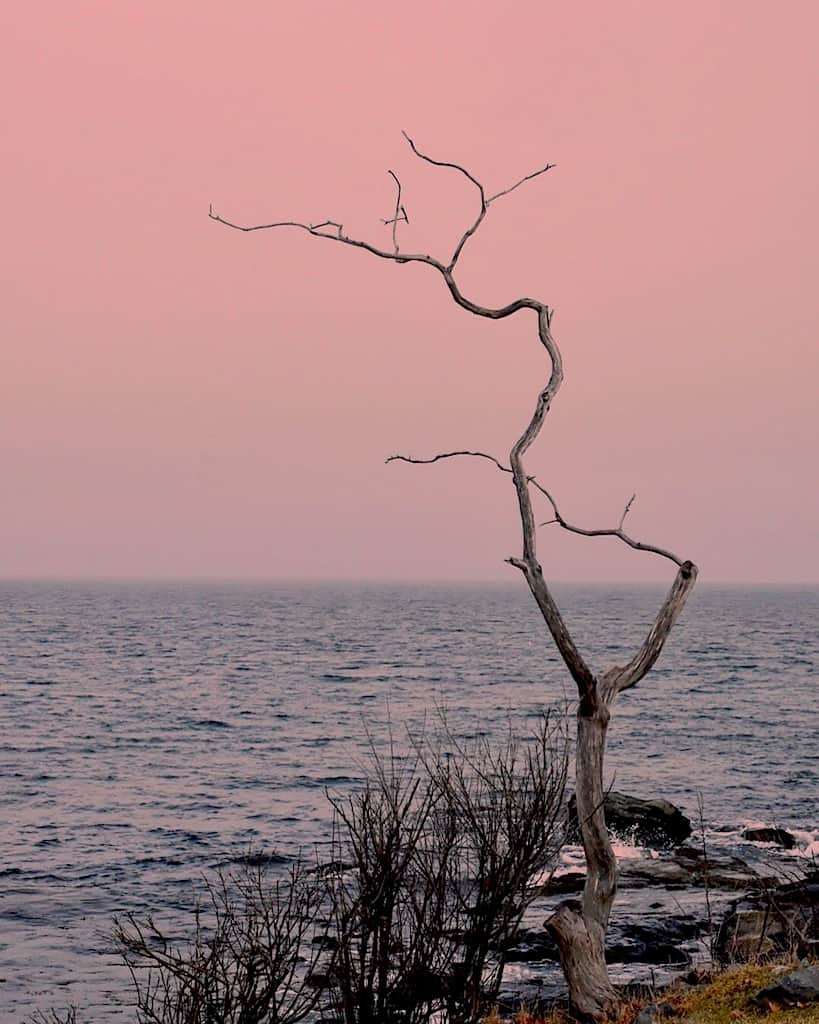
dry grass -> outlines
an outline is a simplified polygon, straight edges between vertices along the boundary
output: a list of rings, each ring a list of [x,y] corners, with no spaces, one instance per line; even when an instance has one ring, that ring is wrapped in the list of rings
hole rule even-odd
[[[765,1020],[775,1021],[779,1024],[819,1024],[819,1004],[793,1009],[772,1007],[769,1014],[749,1002],[751,996],[787,970],[796,969],[797,963],[776,965],[766,964],[749,964],[729,968],[715,976],[706,987],[679,995],[680,1014],[693,1024],[758,1024]]]
[[[663,1021],[683,1021],[687,1024],[796,1024],[819,1024],[819,1004],[793,1009],[773,1007],[767,1013],[749,1001],[755,993],[770,983],[778,976],[797,967],[798,963],[776,964],[747,964],[729,968],[716,974],[704,985],[694,988],[678,985],[658,996],[657,1001],[672,1004],[675,1014],[666,1018],[657,1018],[659,1024]],[[533,1014],[523,1006],[512,1018],[502,1018],[496,1011],[485,1020],[485,1024],[574,1024],[563,1010],[545,1016]],[[650,1000],[627,1000],[621,1004],[610,1024],[632,1024],[639,1012]]]

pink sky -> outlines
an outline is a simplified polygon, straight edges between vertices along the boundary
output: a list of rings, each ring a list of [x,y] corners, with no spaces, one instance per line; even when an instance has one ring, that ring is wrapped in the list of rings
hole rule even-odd
[[[818,581],[819,573],[817,458],[817,42],[819,10],[816,0],[577,3],[473,3],[117,1],[5,4],[0,19],[3,52],[0,445],[2,476],[1,576],[517,578],[501,560],[520,549],[511,481],[487,465],[384,466],[386,455],[476,446],[504,456],[527,420],[546,368],[528,316],[490,324],[453,307],[437,274],[425,267],[397,266],[289,231],[238,234],[207,220],[208,204],[237,221],[329,217],[385,246],[393,193],[387,167],[401,173],[410,220],[405,246],[444,256],[475,212],[475,195],[456,174],[415,162],[399,133],[406,128],[430,154],[463,162],[494,191],[548,160],[558,167],[497,204],[462,259],[460,282],[469,296],[490,305],[532,294],[552,304],[567,378],[528,466],[555,491],[567,516],[586,526],[614,525],[629,494],[638,492],[630,530],[699,562],[704,580]],[[548,527],[541,531],[541,560],[554,579],[670,579],[670,566],[607,541],[577,539]]]

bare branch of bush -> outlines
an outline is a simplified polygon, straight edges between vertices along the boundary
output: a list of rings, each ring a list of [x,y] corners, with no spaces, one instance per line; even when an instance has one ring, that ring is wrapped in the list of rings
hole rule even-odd
[[[135,992],[138,1024],[293,1024],[304,1019],[317,1003],[320,993],[304,982],[323,951],[321,945],[311,943],[323,895],[323,885],[297,861],[286,877],[270,881],[263,866],[218,876],[208,887],[209,904],[194,911],[194,937],[184,945],[176,945],[150,916],[140,920],[134,913],[116,922],[114,938],[130,972]]]
[[[75,1007],[69,1007],[64,1010],[57,1010],[52,1008],[47,1011],[39,1010],[34,1012],[29,1019],[32,1024],[78,1024],[77,1012]]]

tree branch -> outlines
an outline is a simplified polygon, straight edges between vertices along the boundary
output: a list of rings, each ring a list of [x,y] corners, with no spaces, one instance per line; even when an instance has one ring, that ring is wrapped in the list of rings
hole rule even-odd
[[[513,192],[524,183],[537,177],[545,173],[557,165],[548,163],[545,166],[525,176],[510,187],[504,190],[499,191],[486,199],[486,205],[488,206],[496,200]]]
[[[416,254],[388,252],[365,241],[353,238],[345,234],[341,223],[329,220],[313,224],[293,221],[280,221],[261,224],[243,225],[230,221],[215,213],[211,205],[209,209],[209,218],[232,229],[247,232],[287,227],[292,227],[300,229],[315,237],[327,239],[364,250],[380,258],[398,263],[419,262],[432,266],[442,274],[446,276],[446,269],[442,263],[427,254]],[[333,233],[321,230],[328,227],[334,228]]]
[[[538,525],[557,524],[569,532],[588,537],[609,536],[616,537],[635,550],[650,552],[670,560],[678,566],[683,566],[683,559],[667,549],[635,540],[624,532],[622,528],[625,519],[637,495],[632,495],[621,516],[618,527],[611,529],[587,529],[576,526],[567,522],[561,514],[552,495],[533,478],[530,479],[536,488],[544,494],[550,503],[554,513],[554,518]]]
[[[616,666],[606,672],[602,678],[602,684],[604,700],[609,701],[618,693],[635,685],[644,677],[658,659],[673,626],[683,609],[697,578],[698,572],[697,566],[691,560],[681,563],[678,572],[652,627],[638,652],[625,667]]]
[[[477,451],[465,450],[455,451],[437,454],[428,458],[415,458],[398,454],[390,456],[385,460],[385,465],[395,461],[399,461],[411,464],[425,465],[434,463],[439,461],[462,456],[468,456],[481,458],[491,462],[501,471],[507,473],[511,473],[511,469],[507,466],[503,465],[497,458],[489,454]]]
[[[394,251],[394,255],[399,255],[399,248],[397,238],[397,225],[402,220],[408,223],[408,218],[405,209],[401,203],[402,186],[400,180],[392,170],[388,170],[388,174],[392,177],[395,182],[397,188],[397,192],[394,217],[383,222],[386,225],[392,224],[392,236]]]
[[[482,222],[488,209],[488,204],[483,186],[466,168],[453,162],[436,160],[419,151],[415,143],[406,132],[402,132],[414,154],[422,160],[435,166],[455,169],[463,175],[478,189],[480,198],[480,210],[478,216],[461,237],[446,268],[450,274],[453,270],[464,247],[469,238],[475,233]]]
[[[424,161],[439,167],[445,167],[457,170],[463,175],[478,189],[480,197],[480,211],[474,222],[470,225],[458,241],[452,256],[446,268],[451,274],[467,241],[474,235],[485,217],[491,203],[497,199],[509,194],[526,182],[540,175],[553,168],[555,164],[549,164],[525,176],[509,188],[502,190],[487,198],[482,184],[463,166],[453,162],[436,160],[419,151],[413,140],[406,132],[402,132],[414,154]]]
[[[478,190],[480,195],[482,208],[486,206],[486,202],[484,190],[481,184],[467,169],[460,165],[453,162],[437,160],[421,152],[406,131],[402,131],[402,134],[408,143],[414,154],[422,160],[435,166],[442,167],[447,167],[456,170],[466,177]]]
[[[573,525],[563,518],[551,493],[538,482],[536,476],[528,475],[528,483],[532,485],[546,497],[554,511],[554,518],[537,525],[542,526],[555,524],[570,532],[588,537],[607,536],[616,537],[633,549],[656,554],[672,561],[680,567],[684,561],[672,552],[654,545],[635,540],[623,532],[622,525],[636,498],[636,494],[631,497],[626,505],[617,528],[611,529],[586,529]],[[428,458],[417,458],[400,455],[393,455],[386,459],[386,463],[401,461],[412,464],[430,464],[446,459],[465,456],[481,458],[491,462],[503,472],[512,474],[512,469],[490,454],[471,450],[459,450],[450,452],[440,453]]]

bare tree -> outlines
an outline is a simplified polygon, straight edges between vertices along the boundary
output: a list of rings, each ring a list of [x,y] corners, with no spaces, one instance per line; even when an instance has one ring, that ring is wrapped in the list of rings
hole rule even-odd
[[[552,637],[578,689],[576,764],[577,807],[587,868],[586,882],[581,902],[563,904],[548,922],[559,946],[575,1014],[598,1020],[616,1003],[616,993],[608,977],[605,961],[605,934],[617,886],[618,869],[605,824],[603,805],[603,759],[611,706],[617,694],[637,684],[655,664],[696,580],[697,566],[663,548],[633,539],[623,528],[634,498],[628,502],[616,527],[590,530],[572,524],[562,515],[552,494],[524,467],[524,457],[537,438],[563,379],[562,357],[551,331],[553,310],[542,300],[524,297],[497,308],[486,307],[463,295],[454,273],[465,246],[480,227],[494,202],[553,168],[550,163],[526,175],[509,187],[489,195],[481,182],[461,164],[435,159],[420,151],[405,132],[411,151],[423,162],[458,172],[477,193],[478,211],[446,262],[426,254],[405,252],[399,246],[399,225],[408,221],[399,178],[391,171],[397,190],[394,214],[384,222],[391,230],[392,248],[386,249],[346,234],[342,222],[331,220],[309,223],[288,220],[250,225],[235,224],[210,210],[210,218],[236,230],[249,231],[291,227],[399,264],[422,263],[438,272],[455,303],[473,315],[498,321],[527,310],[535,315],[538,339],[548,358],[549,377],[539,392],[526,427],[513,444],[507,461],[485,452],[465,450],[443,452],[422,460],[396,454],[386,461],[425,463],[456,457],[483,458],[513,478],[522,533],[522,552],[507,561],[522,572]],[[648,551],[677,565],[676,577],[643,644],[628,663],[595,672],[579,651],[547,584],[537,554],[536,498],[548,504],[548,523],[581,536],[613,536],[637,551]]]

